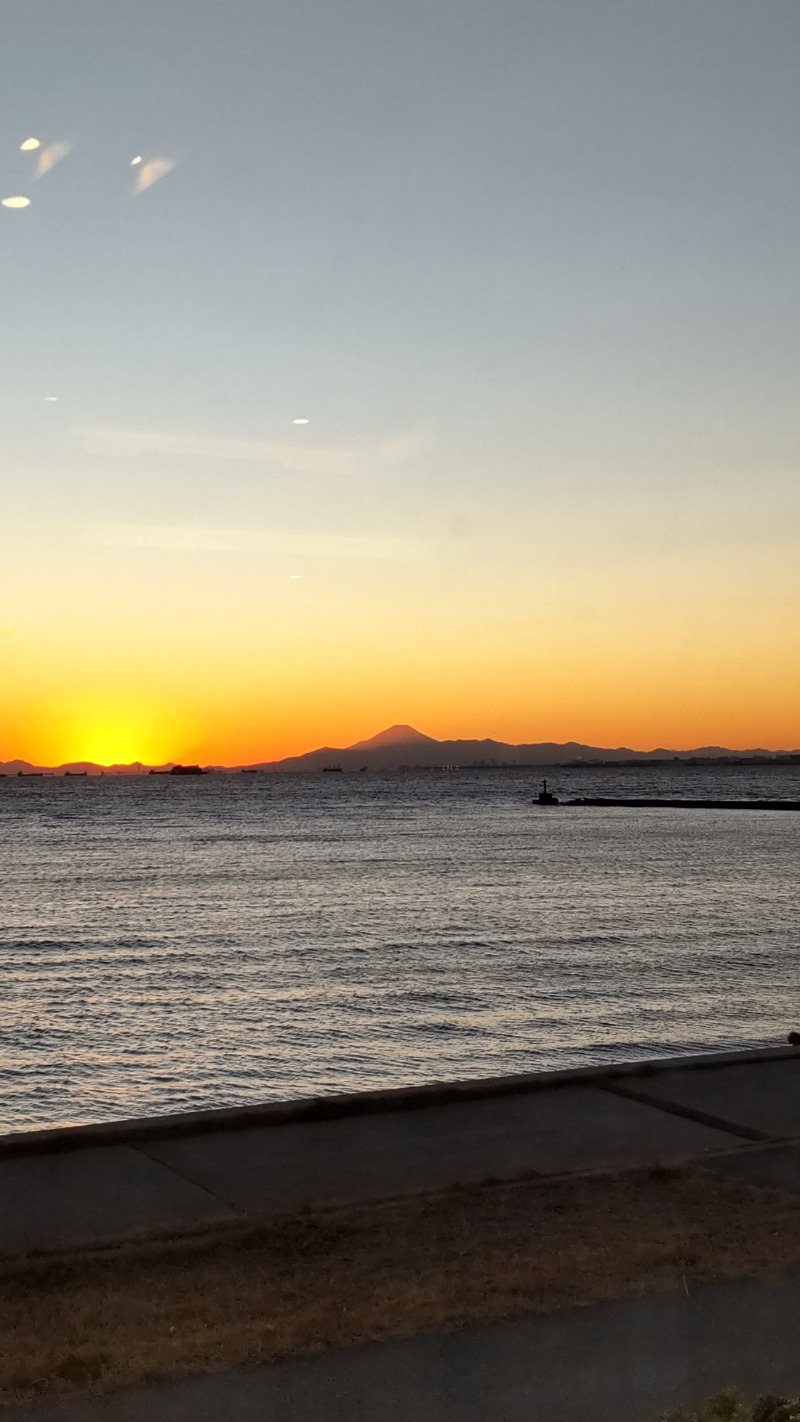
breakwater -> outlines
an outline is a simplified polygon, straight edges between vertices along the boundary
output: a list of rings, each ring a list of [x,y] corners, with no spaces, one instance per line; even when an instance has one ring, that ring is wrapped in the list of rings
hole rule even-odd
[[[579,797],[564,803],[571,806],[602,807],[703,809],[800,811],[800,801],[781,799],[777,800],[757,799],[715,799],[644,797]]]

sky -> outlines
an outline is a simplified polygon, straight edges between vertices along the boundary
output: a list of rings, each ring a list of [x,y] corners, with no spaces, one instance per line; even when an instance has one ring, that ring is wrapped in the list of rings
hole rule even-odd
[[[4,0],[0,77],[0,197],[28,197],[28,207],[0,207],[0,759],[240,763],[350,742],[402,721],[434,736],[648,746],[800,746],[800,7],[795,0],[202,0]]]

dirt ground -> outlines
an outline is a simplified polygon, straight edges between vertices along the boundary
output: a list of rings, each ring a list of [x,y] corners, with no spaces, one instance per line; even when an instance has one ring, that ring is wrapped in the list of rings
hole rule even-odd
[[[102,1391],[177,1374],[217,1370],[347,1344],[513,1316],[643,1290],[683,1287],[800,1261],[800,1199],[750,1187],[693,1167],[554,1181],[486,1184],[439,1195],[284,1219],[256,1228],[220,1231],[196,1238],[16,1263],[0,1272],[0,1404],[76,1388]]]

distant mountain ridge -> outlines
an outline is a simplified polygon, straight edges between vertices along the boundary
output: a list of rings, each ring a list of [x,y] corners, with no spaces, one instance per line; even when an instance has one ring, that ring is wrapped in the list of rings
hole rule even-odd
[[[251,763],[236,767],[211,766],[207,768],[223,773],[245,770],[273,773],[339,769],[343,771],[412,769],[566,765],[570,764],[709,760],[800,759],[800,751],[769,751],[762,749],[734,750],[716,745],[681,751],[662,748],[641,752],[626,747],[604,748],[574,742],[509,744],[489,738],[437,740],[401,723],[346,747],[321,747],[305,753],[277,760]],[[92,762],[73,762],[54,767],[41,767],[23,760],[0,762],[0,775],[146,775],[152,769],[162,771],[173,769],[174,761],[152,767],[139,763],[102,766]]]
[[[446,767],[476,767],[568,764],[578,762],[644,762],[701,759],[750,759],[800,755],[800,751],[732,750],[721,747],[705,747],[681,752],[662,748],[646,751],[636,751],[626,747],[602,748],[575,742],[509,744],[489,738],[472,740],[436,740],[407,725],[396,725],[370,738],[346,747],[325,746],[303,754],[274,761],[254,763],[245,768],[270,772],[308,771],[338,768],[342,770],[380,770]]]
[[[105,766],[92,762],[68,762],[55,767],[45,767],[18,759],[5,762],[0,761],[0,773],[7,776],[26,775],[144,775],[149,773],[150,769],[169,771],[174,763],[170,762],[160,766],[150,766],[140,762]]]

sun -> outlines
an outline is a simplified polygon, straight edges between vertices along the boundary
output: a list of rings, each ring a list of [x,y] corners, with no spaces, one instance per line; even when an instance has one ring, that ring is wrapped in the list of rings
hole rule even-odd
[[[145,759],[142,735],[137,728],[123,723],[111,723],[88,728],[81,740],[80,750],[74,759],[90,761],[105,766],[115,764],[128,764]]]
[[[121,701],[104,701],[75,704],[65,722],[63,738],[59,736],[62,752],[60,761],[86,761],[105,766],[136,763],[160,764],[169,758],[167,747],[168,737],[164,716],[151,706]]]

